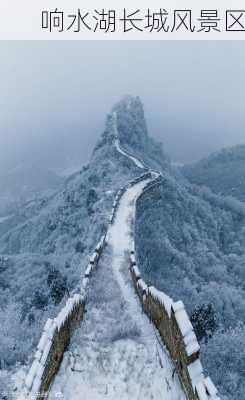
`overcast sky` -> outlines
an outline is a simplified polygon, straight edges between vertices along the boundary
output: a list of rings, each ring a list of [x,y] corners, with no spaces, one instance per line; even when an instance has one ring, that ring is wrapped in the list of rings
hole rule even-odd
[[[91,151],[104,126],[105,115],[119,98],[126,94],[138,95],[143,99],[150,134],[163,142],[166,150],[173,159],[183,162],[190,162],[224,146],[245,142],[245,55],[243,42],[160,42],[155,41],[121,42],[33,42],[1,42],[0,85],[0,166],[1,170],[23,163],[60,167],[75,163],[82,164],[87,161]]]

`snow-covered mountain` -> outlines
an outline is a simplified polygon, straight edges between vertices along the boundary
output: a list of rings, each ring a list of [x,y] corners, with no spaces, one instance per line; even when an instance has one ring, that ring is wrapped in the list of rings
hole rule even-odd
[[[87,264],[88,256],[107,226],[108,218],[116,191],[133,177],[143,173],[132,160],[119,152],[116,146],[116,136],[120,137],[133,153],[135,147],[146,161],[150,160],[155,144],[148,136],[144,117],[143,108],[138,98],[127,97],[117,104],[107,118],[105,129],[93,152],[89,164],[67,179],[58,191],[52,194],[31,202],[17,210],[15,214],[0,224],[0,251],[2,255],[0,267],[0,302],[1,306],[0,319],[0,336],[4,338],[0,345],[0,357],[4,366],[12,366],[16,361],[25,362],[31,350],[39,338],[40,330],[48,316],[54,315],[62,304],[66,295],[78,284],[81,274]],[[163,153],[158,148],[154,165],[160,160],[159,168],[168,163]],[[135,125],[134,121],[137,121],[137,135],[132,137]],[[115,125],[115,113],[118,121],[126,121]],[[12,329],[14,320],[16,329]]]
[[[144,195],[138,203],[136,219],[136,227],[135,236],[140,267],[145,280],[176,299],[180,298],[184,301],[192,321],[201,346],[201,354],[204,365],[225,399],[245,399],[243,370],[245,366],[245,324],[245,287],[244,283],[245,275],[245,206],[236,199],[227,198],[215,195],[208,189],[191,185],[182,180],[178,180],[167,174],[163,174],[162,182]]]
[[[142,103],[139,97],[126,96],[124,99],[115,105],[112,111],[116,113],[116,122],[118,129],[118,135],[122,147],[140,159],[144,160],[147,166],[159,170],[165,170],[170,168],[170,161],[164,152],[162,143],[155,140],[148,135],[147,127]]]
[[[210,188],[213,192],[227,196],[227,195],[232,196],[244,202],[245,200],[245,177],[244,173],[245,167],[245,145],[237,145],[237,146],[224,149],[218,152],[211,154],[210,156],[192,164],[184,166],[182,169],[183,174],[188,178],[190,182],[199,185],[204,185]]]
[[[50,170],[33,166],[19,165],[3,175],[0,174],[0,186],[1,190],[0,197],[0,215],[12,214],[15,210],[17,208],[28,202],[40,197],[47,196],[59,188],[63,180],[63,179]]]
[[[9,218],[0,222],[0,359],[2,368],[11,369],[17,362],[25,363],[39,339],[41,330],[48,317],[55,316],[70,292],[80,284],[80,277],[87,265],[89,255],[106,229],[115,193],[131,179],[142,174],[142,167],[148,166],[162,173],[162,182],[140,198],[137,208],[135,237],[139,264],[147,283],[152,283],[175,299],[181,298],[187,305],[203,348],[205,365],[226,400],[245,399],[243,387],[244,355],[244,316],[245,310],[244,271],[244,228],[245,214],[243,205],[237,200],[227,199],[190,184],[172,167],[161,146],[148,136],[142,103],[138,97],[127,96],[114,106],[107,118],[105,128],[87,166],[71,176],[52,195],[38,198],[21,207]],[[125,226],[120,230],[121,226],[131,215],[130,205],[137,194],[132,192],[122,213],[118,215],[117,226],[111,229],[110,242],[115,251],[116,259],[108,252],[96,285],[97,291],[92,295],[93,309],[89,321],[87,338],[76,337],[78,344],[86,339],[92,348],[96,344],[98,348],[93,354],[97,357],[100,352],[101,343],[109,340],[113,349],[115,340],[111,337],[125,335],[125,327],[118,315],[128,321],[128,315],[123,304],[128,290],[124,286],[119,296],[118,287],[121,278],[111,278],[112,285],[108,291],[104,287],[113,273],[106,261],[114,260],[113,268],[116,275],[121,273],[118,261],[124,256],[119,252],[122,243],[129,245]],[[109,332],[99,331],[93,336],[94,322],[98,320],[104,318],[110,326],[117,325]],[[154,366],[154,360],[143,351],[141,346],[141,359]],[[107,315],[108,301],[113,303],[110,309],[118,314],[114,321],[113,314]],[[150,353],[149,339],[141,331],[139,337],[149,342],[143,344]],[[104,301],[101,315],[97,310],[101,295]],[[133,325],[129,327],[131,336],[139,335]],[[128,363],[132,357],[131,353],[125,356]],[[149,393],[147,384],[144,393]],[[159,366],[148,371],[156,371]],[[227,365],[225,373],[222,366]],[[125,151],[132,156],[125,156]],[[169,389],[165,383],[167,393]]]

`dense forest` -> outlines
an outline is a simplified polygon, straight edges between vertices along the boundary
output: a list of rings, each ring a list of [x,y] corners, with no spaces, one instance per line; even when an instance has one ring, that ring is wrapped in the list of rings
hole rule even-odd
[[[165,292],[176,300],[182,299],[185,303],[201,345],[204,366],[219,388],[221,393],[233,400],[236,392],[236,398],[245,399],[244,388],[245,354],[245,288],[244,284],[245,276],[245,206],[235,199],[220,197],[211,193],[208,189],[196,187],[176,180],[168,175],[164,175],[161,183],[145,193],[138,201],[137,206],[136,229],[136,241],[139,264],[146,281],[154,285]]]
[[[210,156],[192,164],[186,165],[182,168],[182,172],[189,180],[192,183],[208,187],[215,193],[226,196],[229,195],[234,197],[245,203],[245,178],[244,174],[245,160],[245,145],[237,145],[237,146],[226,148],[218,152],[211,154]]]

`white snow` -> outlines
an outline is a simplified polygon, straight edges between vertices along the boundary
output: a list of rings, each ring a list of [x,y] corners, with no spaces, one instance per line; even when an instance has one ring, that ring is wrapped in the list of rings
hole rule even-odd
[[[90,262],[91,264],[96,263],[96,262],[98,258],[98,255],[95,251],[90,258]]]
[[[181,308],[183,309],[177,309],[179,310],[175,311],[175,317],[181,332],[184,338],[189,332],[193,331],[193,328],[186,311],[185,308]]]
[[[174,311],[176,320],[183,337],[186,348],[187,355],[189,356],[199,351],[200,350],[200,346],[198,342],[188,315],[185,309],[184,305],[182,301],[178,301],[172,305],[172,307]]]
[[[212,378],[208,377],[204,379],[204,383],[208,391],[211,396],[216,396],[218,393],[218,391],[211,379]]]
[[[86,268],[84,276],[87,278],[91,275],[92,269],[92,264],[88,264],[87,268]]]
[[[66,320],[67,316],[67,314],[65,308],[63,308],[59,313],[57,317],[55,318],[55,322],[57,326],[57,327],[59,331],[64,324]]]
[[[136,158],[134,156],[130,155],[123,150],[122,149],[119,144],[119,140],[117,138],[115,141],[115,145],[117,149],[120,153],[128,158],[130,158],[138,168],[145,169],[144,165]]]
[[[139,279],[137,283],[137,286],[142,289],[142,291],[146,293],[148,289],[148,287],[146,283],[141,279]]]
[[[132,268],[133,271],[136,278],[137,279],[139,279],[141,276],[140,272],[137,266],[135,264]]]
[[[105,235],[103,235],[97,245],[95,251],[99,253],[100,253],[103,247],[105,240]]]
[[[203,382],[199,382],[196,386],[196,390],[199,398],[201,400],[208,400],[208,396],[206,392],[205,387],[203,384]]]
[[[45,326],[44,327],[44,331],[48,332],[51,328],[53,324],[53,320],[49,318],[46,322]]]
[[[42,351],[41,353],[39,350],[37,350],[34,357],[37,361],[40,361],[42,355]]]
[[[44,366],[43,364],[39,364],[38,368],[36,372],[36,376],[40,379],[41,379],[44,371]]]
[[[54,320],[54,322],[56,325],[59,330],[72,312],[74,308],[78,303],[83,301],[83,299],[81,295],[77,294],[76,293],[73,297],[68,299],[65,306],[63,307],[57,316]]]
[[[113,113],[114,132],[116,138],[115,143],[115,145],[118,151],[119,152],[126,157],[131,159],[138,168],[145,169],[145,167],[140,160],[124,151],[120,146],[118,135],[117,124],[117,114],[118,113],[114,112]]]
[[[208,377],[200,381],[196,386],[196,390],[198,394],[200,400],[220,400],[220,399],[217,394],[219,393],[213,383],[209,377]]]
[[[136,199],[147,182],[147,180],[129,188],[122,197],[113,223],[110,227],[108,233],[108,246],[102,256],[98,269],[92,278],[90,295],[84,320],[74,336],[69,349],[65,354],[61,367],[52,386],[49,399],[53,398],[58,393],[62,393],[62,400],[132,400],[186,400],[176,373],[172,378],[173,366],[164,347],[160,345],[158,335],[146,315],[142,313],[142,309],[137,296],[133,287],[129,269],[129,259],[128,254],[132,247],[132,239],[130,235],[131,222],[134,217]]]
[[[184,338],[184,341],[186,348],[187,355],[189,356],[195,353],[200,350],[200,346],[198,342],[195,334],[194,331],[190,331]]]
[[[198,359],[193,362],[194,363],[189,364],[187,368],[188,368],[189,375],[191,380],[193,389],[195,389],[196,385],[201,381],[202,381],[204,377],[203,372],[203,368],[201,363],[199,359]]]
[[[82,281],[82,289],[85,290],[87,289],[89,282],[89,278],[84,278]]]
[[[149,292],[152,296],[154,298],[160,302],[164,307],[169,317],[171,317],[171,309],[173,302],[173,300],[163,292],[156,289],[155,287],[151,286],[149,288]]]
[[[45,346],[48,339],[48,336],[46,332],[44,331],[39,342],[37,347],[40,352],[42,352],[43,351]]]
[[[29,392],[26,386],[25,387],[27,365],[23,366],[17,365],[17,369],[16,370],[11,376],[11,380],[13,389],[15,394],[14,397],[17,400],[26,400],[28,397],[28,392]],[[3,369],[0,373],[0,377],[1,379],[1,374],[5,372],[4,371]]]
[[[41,358],[40,363],[44,366],[46,362],[47,358],[49,354],[50,349],[52,345],[52,341],[50,339],[46,344],[45,348],[44,349],[43,354]]]
[[[186,346],[186,351],[188,356],[190,356],[195,353],[199,351],[200,350],[200,346],[196,340],[195,342],[193,342],[187,345],[189,346]]]
[[[174,311],[175,312],[184,308],[184,306],[183,302],[180,300],[178,301],[174,303],[173,303],[172,307]]]
[[[10,215],[2,217],[0,217],[0,223],[2,223],[7,220],[11,218],[13,215],[13,214]]]
[[[34,378],[36,375],[37,370],[40,364],[38,360],[34,359],[34,360],[30,369],[27,376],[26,375],[25,384],[28,389],[30,389],[31,388]]]
[[[39,391],[41,384],[41,378],[38,376],[36,376],[33,383],[32,389],[33,397],[36,398],[36,395]]]

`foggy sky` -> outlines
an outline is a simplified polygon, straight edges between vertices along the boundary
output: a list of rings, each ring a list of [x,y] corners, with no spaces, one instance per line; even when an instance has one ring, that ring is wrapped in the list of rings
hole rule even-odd
[[[97,139],[103,131],[105,118],[112,105],[126,94],[138,95],[143,99],[150,134],[163,142],[165,149],[174,160],[188,162],[201,158],[210,152],[226,146],[245,142],[244,128],[245,124],[245,61],[244,44],[240,42],[152,42],[134,42],[130,41],[120,42],[33,42],[1,42],[0,85],[0,165],[1,171],[23,163],[56,167],[63,167],[86,162]]]

